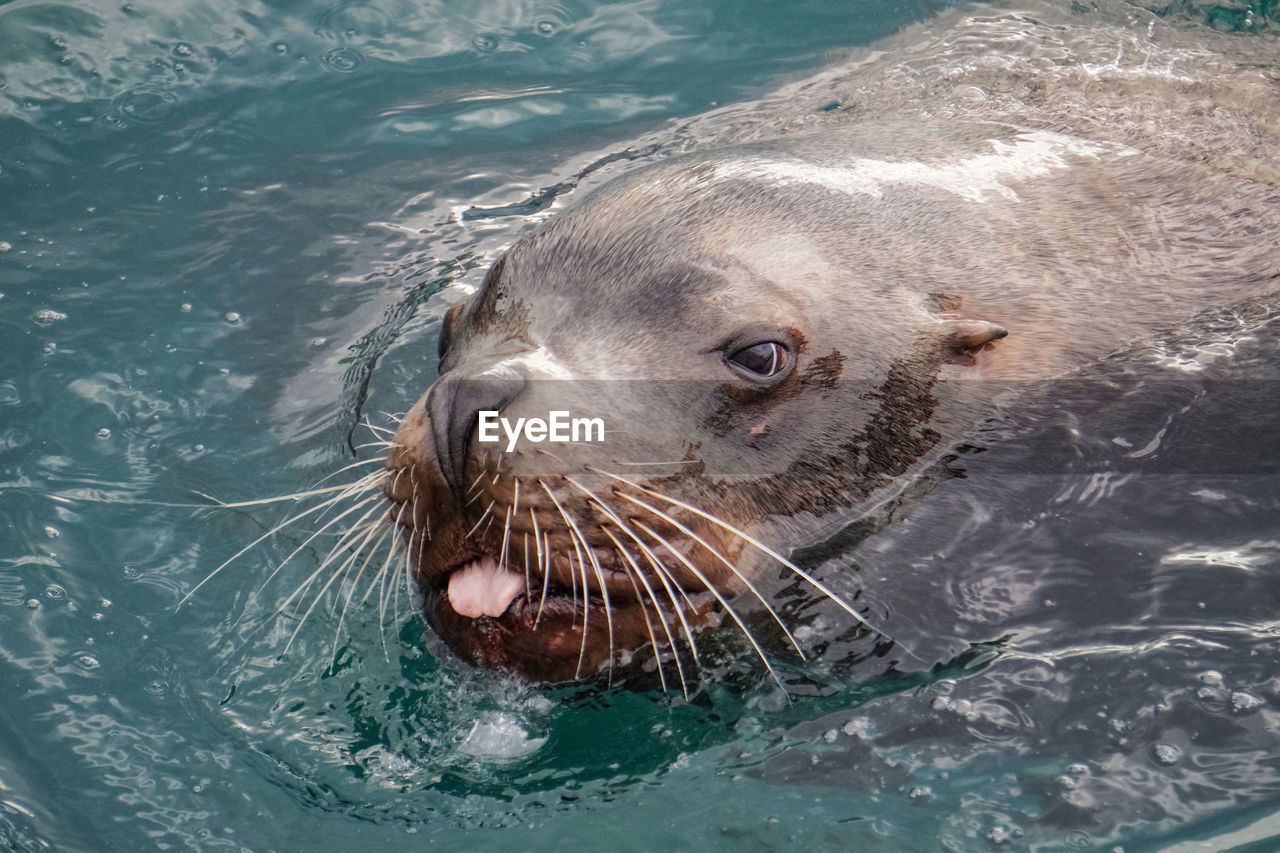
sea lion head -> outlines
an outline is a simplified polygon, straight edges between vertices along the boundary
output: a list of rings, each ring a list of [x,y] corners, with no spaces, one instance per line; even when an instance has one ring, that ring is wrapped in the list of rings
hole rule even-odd
[[[676,159],[623,176],[515,244],[494,263],[477,292],[448,311],[441,330],[439,377],[401,422],[387,464],[386,491],[435,631],[465,660],[547,682],[575,679],[640,648],[694,650],[698,626],[727,619],[746,629],[741,613],[768,606],[765,577],[793,573],[822,586],[787,560],[782,530],[862,502],[936,447],[934,382],[944,366],[969,364],[1004,329],[958,313],[955,299],[902,282],[892,211],[874,196],[855,200],[821,186],[780,183],[757,165],[768,152],[746,147],[735,154]],[[866,262],[850,262],[851,238]]]

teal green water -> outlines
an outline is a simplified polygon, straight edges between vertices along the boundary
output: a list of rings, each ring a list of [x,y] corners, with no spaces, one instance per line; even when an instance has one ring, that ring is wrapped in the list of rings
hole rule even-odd
[[[299,507],[213,505],[297,492],[354,460],[349,446],[372,438],[356,421],[406,409],[431,379],[443,287],[471,282],[581,171],[672,121],[759,97],[781,82],[938,11],[930,2],[336,2],[10,2],[0,3],[0,739],[0,845],[22,850],[186,849],[339,850],[416,847],[683,849],[1157,849],[1179,843],[1261,850],[1280,834],[1280,707],[1275,474],[1226,463],[1180,488],[1139,478],[1094,482],[1095,473],[995,487],[978,476],[947,481],[903,523],[853,556],[868,578],[893,561],[900,600],[962,602],[968,614],[910,629],[964,640],[936,671],[884,674],[870,661],[786,670],[791,700],[726,645],[718,672],[690,700],[598,686],[539,691],[461,667],[438,654],[406,594],[387,592],[341,612],[345,591],[329,590],[298,629],[300,611],[271,618],[323,556],[314,544],[271,576],[310,530],[266,538],[178,606],[202,578]],[[1191,413],[1239,412],[1266,424],[1280,324],[1265,305],[1243,319],[1210,318],[1169,349],[1227,338],[1264,384],[1205,383],[1192,389]],[[1265,31],[1276,11],[1266,3],[1244,18],[1229,7],[1183,8],[1197,24]],[[1079,594],[1084,571],[1142,566],[1098,603]],[[1122,513],[1133,520],[1131,537],[1080,544],[1070,533]],[[1045,452],[1036,435],[1012,431],[1003,459]],[[1005,654],[1010,635],[1049,654]],[[1250,430],[1200,437],[1236,448]],[[1149,560],[1182,548],[1185,564]],[[972,461],[1000,471],[998,452]]]

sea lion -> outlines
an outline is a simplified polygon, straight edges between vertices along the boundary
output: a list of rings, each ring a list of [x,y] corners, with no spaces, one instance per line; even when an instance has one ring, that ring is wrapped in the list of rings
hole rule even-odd
[[[879,499],[980,417],[998,383],[1051,377],[1196,309],[1273,290],[1280,274],[1280,192],[1270,184],[1055,129],[951,120],[875,124],[679,157],[626,174],[519,241],[494,263],[477,293],[447,312],[441,336],[439,378],[400,423],[387,460],[386,492],[435,630],[465,660],[553,683],[593,673],[625,651],[695,647],[698,625],[725,618],[747,631],[742,610],[769,606],[759,585],[769,565],[825,588],[785,556],[800,538]],[[605,440],[550,444],[509,428],[556,412],[602,419]],[[500,442],[480,442],[481,418],[491,438],[499,417],[508,421]]]
[[[836,601],[852,623],[866,618],[788,556],[892,494],[981,419],[1007,384],[1057,376],[1202,309],[1272,292],[1280,285],[1280,175],[1274,159],[1280,140],[1275,80],[1251,65],[1173,46],[1161,54],[1151,18],[1063,40],[1078,29],[984,12],[887,60],[790,88],[777,103],[825,102],[833,89],[855,117],[779,122],[779,138],[713,145],[627,171],[519,240],[494,262],[478,291],[449,310],[441,324],[439,378],[399,423],[379,479],[433,628],[464,660],[552,683],[587,676],[640,648],[652,648],[661,680],[688,683],[699,627],[722,621],[742,631],[762,658],[761,625],[801,649],[771,599],[779,582],[806,584]],[[1090,62],[1132,42],[1145,51],[1135,68]],[[759,129],[770,124],[738,110],[725,125]],[[988,56],[989,43],[1006,45],[1006,55]],[[585,431],[598,418],[603,436]]]

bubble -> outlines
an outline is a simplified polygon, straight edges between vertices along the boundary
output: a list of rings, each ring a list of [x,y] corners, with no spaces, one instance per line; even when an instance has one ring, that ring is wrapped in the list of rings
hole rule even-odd
[[[1012,838],[1011,832],[1005,827],[997,825],[988,832],[987,837],[992,843],[1000,844],[1009,842]]]
[[[227,312],[224,316],[224,320],[229,324],[235,325],[241,323],[241,315],[237,312]]]
[[[862,719],[851,719],[842,725],[841,730],[845,735],[863,737],[867,732],[868,727],[866,721]]]
[[[473,47],[478,51],[482,53],[492,53],[500,46],[500,39],[496,35],[484,33],[474,35],[471,41]]]
[[[66,598],[66,590],[59,585],[55,584],[49,584],[45,590],[46,597],[52,600],[60,600]]]
[[[545,20],[537,22],[535,29],[537,33],[544,36],[548,36],[552,35],[557,31],[558,27],[555,22]]]
[[[99,439],[105,439],[110,438],[111,432],[109,428],[104,427],[97,430],[96,435]]]
[[[175,44],[171,51],[173,56],[180,59],[187,59],[195,56],[195,51],[192,45],[182,42]]]
[[[314,337],[310,342],[310,346],[314,348],[320,348],[324,347],[327,343],[327,339],[323,337]]]
[[[8,242],[4,241],[0,241],[0,252],[7,252],[11,250],[13,245]]]
[[[1232,710],[1238,713],[1242,713],[1255,710],[1264,704],[1264,700],[1257,696],[1245,691],[1234,691],[1230,696]]]
[[[163,120],[177,102],[177,96],[170,91],[145,87],[131,90],[123,93],[116,98],[113,105],[117,114],[127,123],[142,124],[156,124]]]
[[[1176,764],[1181,756],[1181,750],[1177,747],[1171,744],[1165,743],[1157,743],[1153,745],[1152,752],[1154,757],[1157,762],[1163,765],[1170,766]]]
[[[273,50],[280,55],[286,55],[289,50],[288,45],[282,42],[278,42],[273,45]]]
[[[144,684],[144,689],[150,694],[159,696],[164,694],[167,690],[169,685],[164,679],[154,679]]]
[[[332,48],[324,53],[320,59],[321,64],[328,70],[340,74],[350,74],[358,71],[367,63],[363,52],[351,47],[344,46]]]
[[[140,568],[133,564],[127,564],[123,567],[122,574],[128,579],[135,579],[141,576],[142,573]]]
[[[101,664],[94,656],[86,653],[82,653],[74,657],[75,664],[85,670],[90,671],[99,668]]]
[[[188,313],[192,311],[192,305],[189,303],[183,303],[180,307],[180,311],[184,313]]]
[[[460,751],[477,758],[495,760],[512,760],[530,755],[542,747],[547,738],[532,735],[527,729],[527,724],[517,716],[501,712],[491,712],[484,715],[474,723],[459,747]]]
[[[41,608],[41,602],[35,598],[31,598],[27,599],[24,605],[27,609],[35,610]]]
[[[67,319],[67,314],[51,309],[41,309],[34,314],[32,319],[37,325],[44,326],[49,326],[56,322]]]
[[[47,526],[44,528],[44,532],[47,538],[54,539],[60,537],[60,532],[58,529],[51,526]]]
[[[1212,687],[1219,687],[1223,685],[1224,681],[1223,676],[1218,672],[1211,669],[1199,674],[1198,677],[1201,682]]]
[[[15,406],[20,404],[21,400],[21,395],[15,383],[11,381],[0,381],[0,406]]]

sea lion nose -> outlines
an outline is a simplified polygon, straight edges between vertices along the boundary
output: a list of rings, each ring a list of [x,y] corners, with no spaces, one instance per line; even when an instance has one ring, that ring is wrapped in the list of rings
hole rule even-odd
[[[426,408],[429,416],[438,465],[445,480],[454,492],[461,493],[467,485],[463,481],[470,436],[482,411],[499,411],[523,389],[526,381],[521,377],[482,377],[444,374],[434,383],[427,397]]]

